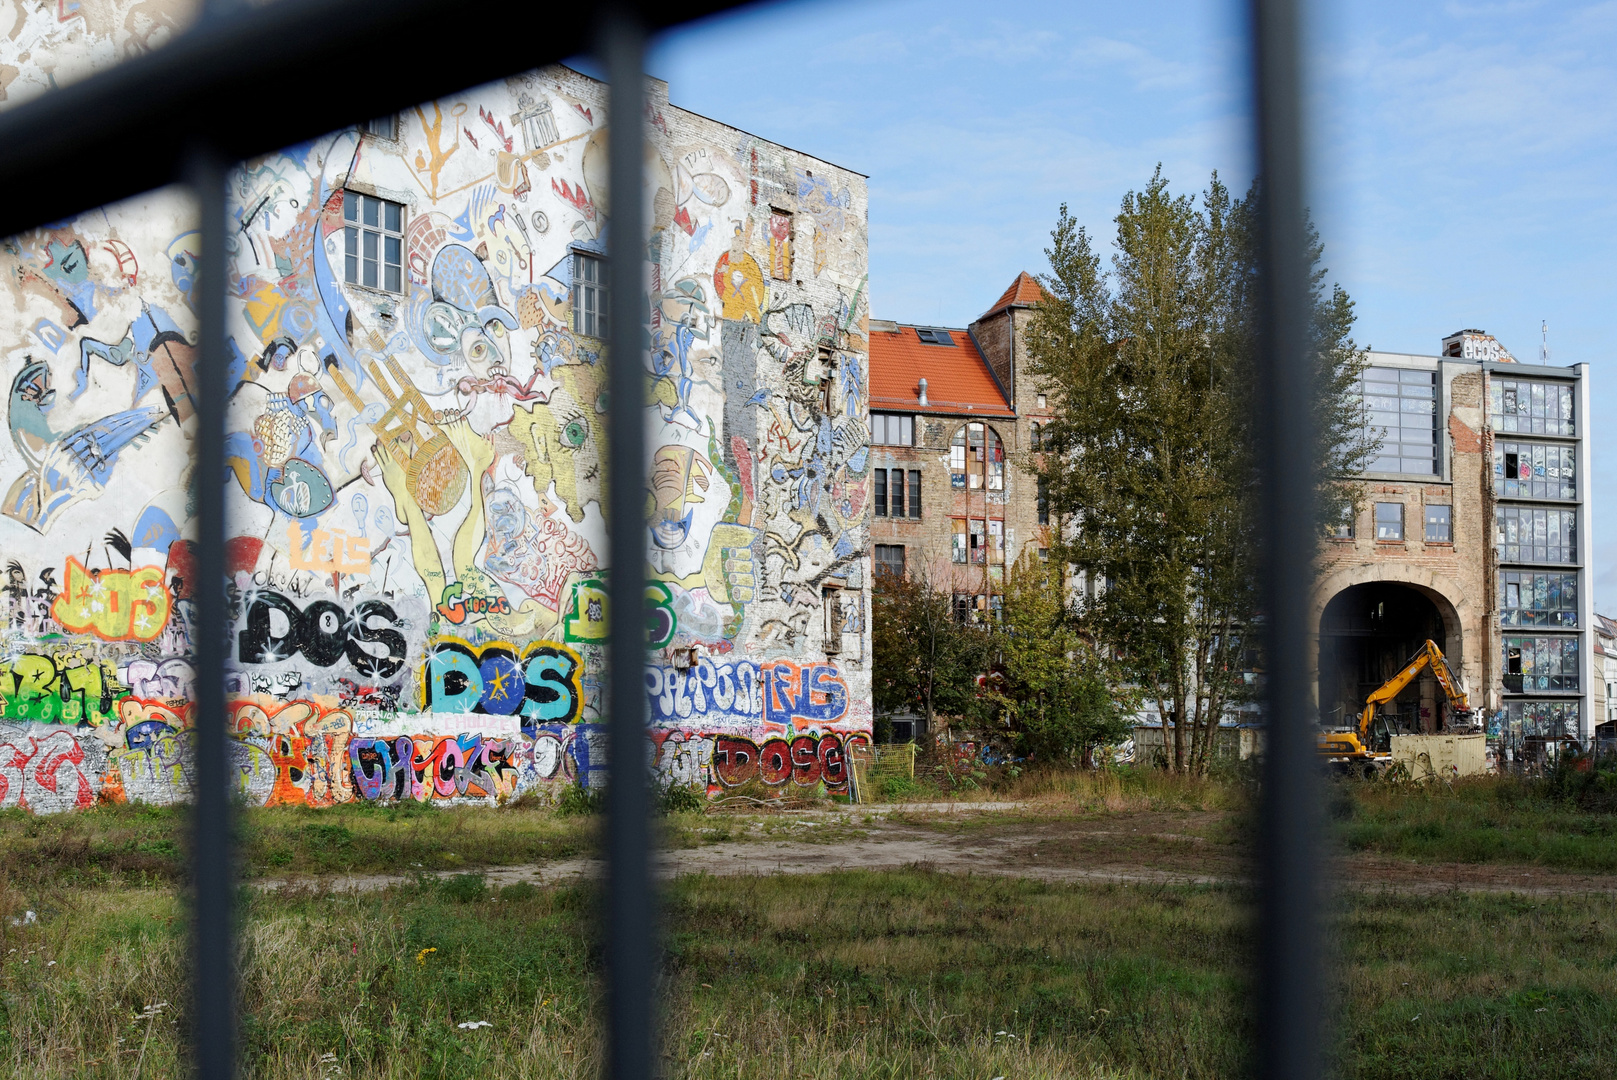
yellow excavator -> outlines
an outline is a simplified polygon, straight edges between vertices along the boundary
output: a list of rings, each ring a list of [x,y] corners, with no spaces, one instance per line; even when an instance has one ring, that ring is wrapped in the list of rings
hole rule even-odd
[[[1458,721],[1469,720],[1471,715],[1467,694],[1435,642],[1428,640],[1402,669],[1369,696],[1355,729],[1321,731],[1318,737],[1318,751],[1321,758],[1335,766],[1353,769],[1362,767],[1368,777],[1391,763],[1390,750],[1384,745],[1374,746],[1371,731],[1379,706],[1390,702],[1429,667],[1445,694]]]

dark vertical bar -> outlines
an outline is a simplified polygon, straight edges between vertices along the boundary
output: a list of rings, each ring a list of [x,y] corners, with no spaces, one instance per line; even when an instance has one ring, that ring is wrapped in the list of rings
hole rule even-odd
[[[646,392],[642,318],[646,240],[642,193],[645,30],[640,22],[623,6],[608,11],[600,31],[609,84],[610,157],[608,246],[609,264],[609,494],[611,629],[608,717],[610,768],[607,801],[607,912],[604,947],[607,985],[608,1076],[621,1080],[650,1078],[654,1070],[652,1022],[656,957],[655,906],[650,868],[649,797],[646,764],[645,618],[644,433]]]
[[[1318,1075],[1321,978],[1318,909],[1318,834],[1316,738],[1309,714],[1307,603],[1314,576],[1313,368],[1309,351],[1310,299],[1306,276],[1298,12],[1295,0],[1252,0],[1256,144],[1262,196],[1257,424],[1262,481],[1263,604],[1267,614],[1268,730],[1260,828],[1261,890],[1258,933],[1258,1075],[1275,1080],[1301,1080]]]
[[[199,292],[200,354],[196,367],[197,415],[192,476],[197,512],[195,579],[191,586],[195,607],[196,640],[192,641],[195,667],[194,742],[196,784],[192,841],[192,875],[194,887],[193,1000],[195,1070],[201,1080],[229,1080],[234,1074],[235,982],[232,910],[231,801],[224,678],[227,625],[224,548],[225,536],[224,486],[222,481],[227,397],[226,312],[226,163],[208,147],[191,151],[187,179],[199,202],[202,239]]]

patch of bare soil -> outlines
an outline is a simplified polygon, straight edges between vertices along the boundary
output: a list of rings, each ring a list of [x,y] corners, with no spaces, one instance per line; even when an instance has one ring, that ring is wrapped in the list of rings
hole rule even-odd
[[[947,818],[915,823],[868,815],[857,830],[831,819],[825,825],[839,830],[836,839],[761,833],[755,839],[721,840],[658,854],[658,875],[665,879],[683,875],[809,874],[843,870],[887,870],[921,867],[943,872],[1015,876],[1047,881],[1134,884],[1243,884],[1252,879],[1247,846],[1225,812],[1167,811],[1114,812],[1075,816],[1049,816],[988,822],[950,808]],[[1534,894],[1617,892],[1617,876],[1574,875],[1527,866],[1416,863],[1355,854],[1334,861],[1337,883],[1350,887],[1421,895],[1457,890]],[[603,868],[599,859],[575,858],[551,863],[490,868],[482,872],[491,886],[520,882],[553,884],[597,877]],[[263,889],[310,886],[342,891],[367,891],[415,880],[398,875],[352,875],[339,877],[267,879],[256,884]]]

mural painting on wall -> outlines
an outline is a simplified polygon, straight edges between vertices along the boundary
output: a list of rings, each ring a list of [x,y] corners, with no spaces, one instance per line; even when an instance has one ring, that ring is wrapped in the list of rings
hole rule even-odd
[[[345,131],[247,163],[234,173],[229,257],[231,389],[226,458],[198,478],[227,486],[231,728],[240,793],[259,806],[398,799],[494,802],[600,776],[603,661],[611,617],[603,503],[605,392],[605,92],[589,78],[554,67],[400,113],[391,136]],[[646,315],[648,703],[662,783],[847,791],[849,761],[869,749],[869,653],[862,639],[867,465],[863,180],[657,100],[648,109]],[[11,439],[0,448],[0,606],[0,804],[46,812],[111,800],[176,801],[190,791],[193,387],[196,229],[178,195],[159,193],[6,241],[0,256],[10,308],[0,325]],[[837,589],[848,617],[825,638],[822,593]]]

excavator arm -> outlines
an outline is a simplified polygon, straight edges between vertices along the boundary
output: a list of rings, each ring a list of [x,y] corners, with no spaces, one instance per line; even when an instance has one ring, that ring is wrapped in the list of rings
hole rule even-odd
[[[1361,742],[1368,742],[1377,706],[1391,701],[1426,669],[1430,668],[1453,708],[1460,713],[1469,713],[1468,697],[1460,687],[1459,681],[1436,643],[1428,639],[1417,653],[1404,668],[1371,694],[1361,715],[1358,731]]]

